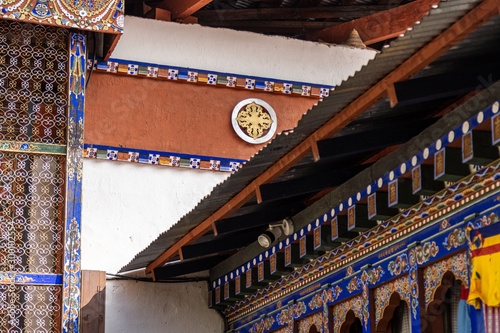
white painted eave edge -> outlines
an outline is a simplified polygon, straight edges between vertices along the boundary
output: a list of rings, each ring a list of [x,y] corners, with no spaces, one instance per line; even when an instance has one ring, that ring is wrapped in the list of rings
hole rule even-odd
[[[224,28],[203,27],[197,24],[184,24],[127,16],[126,15],[124,32],[111,56],[113,58],[161,65],[227,73],[301,82],[309,82],[314,84],[336,86],[375,56],[376,51],[340,45],[330,45],[276,36],[269,36],[256,33],[236,31]]]

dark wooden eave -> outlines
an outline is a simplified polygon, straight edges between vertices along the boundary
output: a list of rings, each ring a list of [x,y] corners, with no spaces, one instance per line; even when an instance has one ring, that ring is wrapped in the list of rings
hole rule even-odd
[[[222,0],[127,0],[126,7],[128,15],[132,15],[186,23],[197,23],[204,26],[229,28],[237,30],[284,36],[315,41],[321,40],[328,43],[344,43],[353,29],[360,31],[360,36],[367,45],[393,38],[403,32],[417,21],[430,9],[431,5],[437,4],[440,0],[398,0],[394,1],[372,0],[360,2],[351,0],[343,0],[339,2],[308,0],[295,1],[283,0],[276,1],[264,0],[238,1]],[[375,21],[377,28],[373,29]]]

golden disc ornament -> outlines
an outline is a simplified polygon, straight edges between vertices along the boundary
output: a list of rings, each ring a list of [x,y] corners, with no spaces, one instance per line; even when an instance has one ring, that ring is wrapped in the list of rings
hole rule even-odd
[[[251,98],[241,101],[234,107],[231,118],[233,128],[239,137],[245,141],[254,144],[258,144],[263,143],[271,139],[275,133],[277,128],[277,120],[276,115],[272,107],[263,100]]]

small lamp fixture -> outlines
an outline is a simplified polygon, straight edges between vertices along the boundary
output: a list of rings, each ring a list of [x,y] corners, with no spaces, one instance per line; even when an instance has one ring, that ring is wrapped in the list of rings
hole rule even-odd
[[[265,232],[258,237],[258,241],[261,246],[265,248],[269,248],[273,242],[281,236],[282,232],[281,233],[281,228],[277,227],[270,226]]]
[[[273,242],[279,238],[283,234],[289,237],[294,231],[294,226],[292,220],[286,217],[282,222],[274,224],[269,225],[269,228],[262,234],[258,237],[258,241],[261,246],[265,248],[269,248]]]

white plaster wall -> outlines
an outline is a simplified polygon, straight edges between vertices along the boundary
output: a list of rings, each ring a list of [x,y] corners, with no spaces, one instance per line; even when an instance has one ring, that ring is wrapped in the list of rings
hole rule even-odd
[[[277,36],[267,36],[255,33],[237,31],[221,28],[204,27],[196,24],[183,24],[126,16],[124,32],[112,54],[112,58],[131,60],[156,64],[215,71],[220,72],[327,85],[337,85],[375,56],[375,51],[344,46],[332,46]]]
[[[175,332],[190,333],[200,332],[207,333],[220,333],[224,331],[224,322],[215,310],[208,309],[207,300],[208,291],[206,283],[161,284],[130,281],[108,281],[106,287],[106,315],[105,330],[109,333],[125,332],[136,333],[140,332],[155,333]]]
[[[89,159],[84,159],[82,227],[82,269],[105,271],[109,273],[115,273],[122,267],[130,262],[134,256],[145,248],[163,232],[167,230],[184,215],[194,208],[197,203],[212,190],[215,185],[228,177],[230,173],[146,165],[136,163]]]

